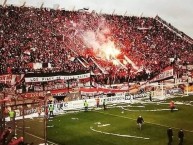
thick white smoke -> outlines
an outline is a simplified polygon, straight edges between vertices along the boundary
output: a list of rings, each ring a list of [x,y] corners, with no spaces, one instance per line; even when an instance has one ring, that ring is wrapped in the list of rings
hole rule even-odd
[[[96,55],[106,59],[109,59],[110,56],[108,56],[113,54],[116,50],[114,42],[110,39],[110,33],[111,33],[107,23],[105,19],[106,18],[100,17],[102,18],[98,18],[98,23],[94,23],[97,24],[93,27],[96,29],[92,30],[87,30],[83,32],[81,38],[85,46],[89,48],[93,49]],[[111,47],[112,49],[112,50],[110,49]],[[113,52],[108,52],[111,51]]]
[[[84,32],[83,31],[82,38],[83,41],[85,46],[86,45],[88,48],[99,49],[100,48],[100,44],[98,40],[97,41],[96,33],[94,31],[88,30]]]

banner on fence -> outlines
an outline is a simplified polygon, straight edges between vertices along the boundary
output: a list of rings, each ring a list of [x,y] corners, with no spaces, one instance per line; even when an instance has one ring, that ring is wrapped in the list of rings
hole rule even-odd
[[[85,79],[90,78],[90,73],[85,73],[85,74],[69,75],[64,75],[66,74],[62,75],[58,75],[50,74],[50,76],[38,76],[38,73],[37,76],[29,77],[25,77],[25,82],[45,82],[59,80],[63,80],[78,79]]]
[[[173,71],[173,67],[168,67],[164,69],[161,73],[156,76],[151,80],[150,81],[150,82],[154,82],[163,80],[168,78],[173,77],[174,73]]]

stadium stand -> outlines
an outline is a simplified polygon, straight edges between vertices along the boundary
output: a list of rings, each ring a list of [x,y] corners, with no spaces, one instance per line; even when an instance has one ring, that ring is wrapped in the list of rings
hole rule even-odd
[[[163,24],[160,17],[156,16],[156,18],[138,17],[133,16],[131,17],[111,15],[100,15],[96,13],[79,12],[77,11],[72,12],[63,10],[62,11],[43,8],[42,9],[30,7],[18,7],[12,6],[4,7],[0,7],[1,15],[0,13],[1,21],[0,25],[1,29],[1,42],[0,46],[1,48],[0,56],[1,54],[0,74],[13,73],[26,73],[39,71],[42,72],[58,72],[62,71],[73,72],[90,69],[95,70],[100,68],[96,66],[96,63],[102,67],[109,66],[109,62],[98,60],[92,49],[92,44],[85,43],[86,35],[91,35],[93,31],[98,38],[96,38],[98,42],[103,43],[103,41],[112,41],[115,43],[115,47],[120,48],[121,52],[120,57],[126,56],[139,67],[152,73],[157,73],[170,64],[169,58],[178,58],[181,63],[187,62],[192,64],[192,43],[188,42],[176,33]],[[41,69],[34,69],[34,63],[41,63]],[[139,73],[128,74],[132,77],[141,74],[146,73],[142,71]],[[115,71],[116,76],[121,77],[119,72],[120,68]],[[95,65],[92,65],[93,61],[89,64],[91,57],[96,61]],[[89,50],[92,54],[87,53]]]
[[[10,6],[0,6],[0,55],[0,74],[28,74],[32,73],[39,74],[63,72],[68,73],[93,72],[91,82],[101,84],[115,84],[127,82],[136,82],[150,80],[168,66],[173,66],[178,75],[182,75],[184,70],[177,66],[182,65],[193,64],[193,46],[192,39],[168,23],[158,16],[154,18],[130,16],[123,16],[102,14],[98,14],[94,12],[90,13],[86,11],[76,11],[56,10],[45,8],[23,7]],[[59,81],[40,83],[27,83],[23,81],[18,82],[16,88],[32,91],[35,84],[35,91],[46,90],[52,90],[53,83],[59,89],[68,87],[64,83]],[[105,58],[101,48],[106,47],[108,49],[109,45],[116,48],[121,52],[115,57],[110,54],[109,58]],[[71,79],[70,84],[75,83]]]

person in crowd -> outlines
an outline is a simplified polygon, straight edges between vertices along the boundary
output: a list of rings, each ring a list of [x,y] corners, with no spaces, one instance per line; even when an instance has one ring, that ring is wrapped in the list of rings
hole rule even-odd
[[[10,121],[14,121],[16,116],[16,113],[12,108],[9,112]]]
[[[88,103],[86,99],[84,102],[84,107],[86,113],[88,110]]]
[[[136,121],[138,126],[140,130],[142,129],[142,125],[144,122],[144,120],[142,116],[138,116],[137,121]]]
[[[167,130],[168,144],[169,145],[171,145],[173,140],[173,131],[171,127],[170,126]]]
[[[23,137],[17,138],[18,137],[13,137],[9,143],[7,144],[10,145],[19,145],[24,144],[23,139],[24,141]]]
[[[6,143],[7,139],[7,138],[12,132],[12,127],[7,127],[9,128],[5,129],[1,135],[0,140],[0,142],[5,143]]]
[[[149,100],[152,101],[152,91],[150,91],[149,94]]]
[[[103,109],[106,110],[107,108],[106,107],[107,103],[105,97],[103,100]]]
[[[98,96],[96,99],[96,106],[98,109],[100,101],[99,97]]]
[[[10,111],[9,111],[10,125],[10,127],[11,125],[13,129],[15,132],[15,127],[16,123],[15,118],[16,118],[16,114],[15,109],[14,111],[12,107]]]
[[[172,113],[175,108],[175,105],[173,100],[171,100],[170,105],[170,109]]]
[[[38,115],[39,116],[40,116],[42,111],[41,107],[40,105],[37,109]]]
[[[184,133],[182,129],[180,129],[178,133],[179,143],[179,145],[183,145],[184,137]]]
[[[53,114],[54,108],[54,104],[48,104],[49,116],[49,117],[53,117],[55,115]]]

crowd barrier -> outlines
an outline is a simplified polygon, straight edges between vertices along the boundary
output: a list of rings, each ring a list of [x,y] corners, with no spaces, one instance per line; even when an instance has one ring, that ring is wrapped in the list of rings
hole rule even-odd
[[[80,110],[84,109],[84,105],[85,99],[88,103],[88,107],[91,108],[92,108],[96,107],[97,101],[96,103],[96,98],[90,98],[92,99],[85,98],[81,100],[70,101],[68,102],[62,102],[54,103],[54,113],[55,114],[61,113],[65,111],[74,110]],[[110,104],[128,103],[132,103],[134,101],[138,99],[141,99],[145,97],[147,97],[150,95],[147,93],[133,94],[119,93],[115,95],[117,96],[106,97],[108,96],[104,95],[100,98],[99,99],[99,105],[102,106],[103,104],[104,98],[105,100],[107,105]],[[44,112],[44,106],[38,107],[40,106],[34,106],[30,105],[25,108],[24,113],[25,116],[30,116],[30,115],[35,113],[37,114],[40,108],[42,113]],[[22,113],[22,108],[18,108],[14,111],[16,112],[16,116],[19,120],[23,114]],[[53,105],[53,104],[48,104],[48,106],[49,108],[49,105]]]
[[[106,97],[105,95],[101,98],[99,98],[99,105],[103,105],[103,104],[104,98],[107,104],[112,104],[116,103],[114,104],[123,103],[130,103],[134,100],[140,98],[148,97],[149,95],[148,93],[132,94],[120,93],[122,94],[117,94],[116,96],[110,97]],[[92,99],[87,99],[73,101],[57,103],[54,104],[54,112],[56,113],[60,111],[61,110],[69,110],[80,109],[84,109],[84,104],[85,100],[88,102],[88,107],[96,107],[96,98],[90,98]]]

